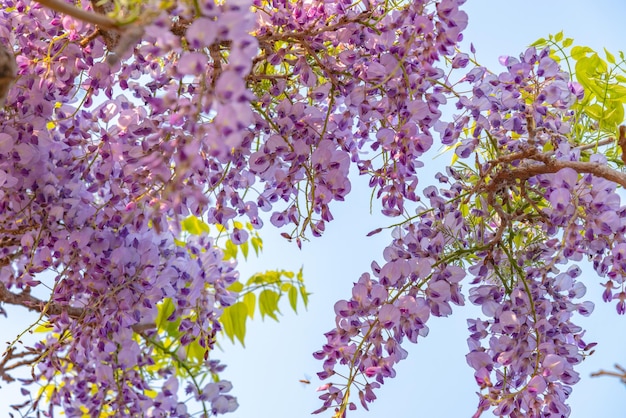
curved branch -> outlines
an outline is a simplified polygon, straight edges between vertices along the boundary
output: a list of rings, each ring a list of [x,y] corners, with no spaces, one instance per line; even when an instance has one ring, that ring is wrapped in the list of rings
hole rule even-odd
[[[98,26],[103,29],[117,30],[121,30],[116,21],[106,16],[81,9],[70,4],[57,0],[35,0],[41,5],[61,13],[66,14],[87,23],[90,23]]]
[[[542,158],[536,158],[544,164],[524,164],[519,167],[501,171],[494,178],[491,184],[497,185],[501,185],[503,181],[520,180],[526,180],[537,175],[555,173],[565,168],[571,168],[580,173],[588,173],[616,183],[626,188],[626,174],[610,168],[605,164],[594,162],[569,161],[551,160],[546,161]]]
[[[29,310],[42,314],[48,317],[54,315],[60,315],[65,312],[71,318],[77,320],[84,317],[85,309],[81,308],[62,305],[52,302],[46,302],[31,295],[29,291],[25,290],[20,293],[14,293],[8,290],[4,284],[0,282],[0,303],[5,303],[13,305],[23,306]],[[139,333],[156,328],[156,323],[141,323],[131,326],[134,332]]]

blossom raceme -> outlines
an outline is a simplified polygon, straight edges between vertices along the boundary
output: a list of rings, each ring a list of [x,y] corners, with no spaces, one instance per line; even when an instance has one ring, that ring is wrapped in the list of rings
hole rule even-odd
[[[367,273],[355,285],[352,299],[341,303],[353,309],[337,311],[337,328],[326,334],[329,343],[334,342],[330,353],[326,345],[313,356],[325,360],[320,378],[333,380],[318,412],[334,407],[338,417],[355,407],[348,395],[355,389],[364,408],[373,397],[364,395],[364,389],[375,381],[378,387],[395,374],[395,365],[407,355],[402,345],[407,339],[414,343],[427,334],[426,322],[430,315],[450,316],[453,304],[462,305],[466,297],[481,308],[486,319],[470,319],[467,362],[473,368],[480,391],[476,417],[490,408],[496,416],[569,416],[568,397],[579,377],[575,369],[596,344],[585,342],[583,329],[572,322],[575,314],[591,315],[593,303],[579,300],[586,294],[586,286],[576,278],[583,272],[575,263],[563,270],[559,265],[580,262],[587,255],[600,277],[609,276],[622,284],[624,275],[620,262],[624,228],[623,209],[615,187],[626,185],[626,178],[606,168],[611,166],[604,155],[587,151],[593,147],[571,145],[572,126],[578,122],[570,108],[580,96],[575,89],[560,86],[574,85],[550,55],[550,50],[528,49],[519,59],[510,57],[501,60],[508,70],[496,75],[481,68],[472,68],[461,81],[469,83],[473,96],[458,95],[457,108],[461,113],[441,131],[444,140],[450,127],[473,127],[457,142],[455,159],[475,159],[475,166],[467,163],[451,167],[436,176],[442,186],[424,188],[424,206],[393,232],[394,243],[384,251],[385,265],[372,264],[374,279]],[[366,289],[380,288],[388,298],[364,305]],[[409,299],[422,308],[420,317],[398,306]],[[616,284],[611,278],[605,285],[604,299],[611,302]],[[411,266],[397,271],[398,260]],[[617,313],[624,313],[621,295]],[[469,286],[468,294],[462,291],[461,285]],[[397,305],[401,314],[398,320],[395,314]]]
[[[0,112],[0,301],[22,305],[41,314],[47,335],[24,354],[10,344],[0,367],[29,355],[33,372],[24,385],[44,387],[26,407],[69,415],[188,416],[196,413],[180,394],[200,403],[204,416],[233,412],[237,406],[230,383],[219,379],[223,366],[212,356],[222,311],[237,302],[238,268],[209,236],[185,236],[180,223],[191,215],[220,226],[234,245],[244,245],[252,235],[240,226],[243,219],[255,229],[273,226],[299,245],[308,237],[322,235],[333,218],[331,206],[351,193],[350,172],[366,176],[384,215],[399,218],[382,261],[358,279],[349,298],[335,303],[336,327],[325,334],[326,342],[313,356],[322,361],[320,378],[333,380],[321,387],[322,411],[335,407],[338,416],[355,407],[349,394],[354,387],[365,409],[408,354],[404,344],[427,337],[430,316],[448,316],[467,300],[482,307],[484,318],[470,319],[467,362],[474,370],[480,396],[476,415],[488,409],[501,416],[569,415],[566,399],[578,378],[575,368],[594,344],[583,341],[584,331],[572,322],[575,314],[590,315],[594,305],[581,299],[586,291],[578,264],[587,256],[604,282],[603,300],[616,302],[618,314],[626,312],[624,290],[624,211],[616,188],[626,184],[613,163],[578,135],[584,114],[578,107],[588,92],[565,72],[548,49],[530,48],[519,57],[503,57],[500,75],[475,65],[470,55],[457,49],[468,20],[460,0],[416,0],[395,4],[376,0],[331,2],[272,0],[89,2],[59,7],[55,1],[8,0],[0,12],[0,43],[16,58],[1,67],[3,108]],[[420,186],[424,155],[438,142],[454,150],[453,163],[435,177],[439,185]],[[450,102],[459,114],[446,120],[443,109]],[[193,376],[204,373],[213,379],[201,385]],[[31,294],[46,290],[50,290],[42,300]]]

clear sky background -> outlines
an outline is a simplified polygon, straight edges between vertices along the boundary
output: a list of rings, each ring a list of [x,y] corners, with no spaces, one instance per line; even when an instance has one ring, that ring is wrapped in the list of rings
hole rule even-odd
[[[331,207],[335,220],[327,225],[325,236],[303,244],[302,250],[284,240],[270,225],[261,232],[265,247],[262,257],[240,264],[243,281],[255,272],[270,269],[298,270],[302,266],[308,290],[312,293],[308,310],[304,311],[301,305],[297,316],[284,302],[279,324],[268,318],[263,323],[258,316],[248,327],[245,349],[226,340],[221,343],[224,352],[216,351],[211,355],[229,365],[221,377],[233,381],[233,394],[238,397],[240,408],[229,416],[239,418],[304,418],[321,405],[315,389],[320,384],[315,375],[322,363],[313,359],[311,353],[319,349],[325,341],[323,333],[331,329],[334,323],[333,305],[339,299],[349,297],[352,285],[364,271],[368,271],[372,260],[382,260],[382,251],[390,239],[386,232],[367,238],[366,234],[377,227],[389,225],[395,221],[369,211],[370,192],[364,179],[353,180],[353,191],[346,200]],[[465,32],[465,41],[474,43],[479,61],[493,70],[499,68],[498,55],[517,55],[536,39],[562,30],[578,44],[611,51],[626,50],[625,24],[626,2],[619,0],[574,1],[556,0],[469,0],[463,7],[469,15],[469,27]],[[428,324],[431,334],[416,345],[408,345],[409,357],[397,366],[398,377],[390,380],[376,392],[378,398],[366,413],[362,408],[347,415],[351,418],[386,417],[402,418],[417,417],[440,418],[471,417],[478,400],[472,370],[465,362],[467,330],[465,318],[480,316],[479,309],[469,305],[456,309],[450,318],[431,318]],[[584,279],[588,289],[587,298],[598,302],[591,318],[576,317],[575,322],[588,329],[586,341],[599,341],[596,353],[577,369],[583,377],[570,398],[573,418],[604,417],[626,417],[626,387],[613,378],[589,378],[590,373],[620,362],[626,366],[626,317],[616,315],[614,304],[601,303],[599,281],[588,268]],[[8,320],[0,317],[0,335],[3,341],[11,339],[29,322],[24,310],[10,309]],[[8,415],[8,405],[16,400],[19,387],[2,384],[0,390],[0,418]],[[436,171],[443,170],[450,157],[446,155],[429,162],[421,177],[422,185],[427,184]],[[312,385],[302,385],[298,380],[307,377],[311,379]],[[332,412],[320,415],[330,417]]]

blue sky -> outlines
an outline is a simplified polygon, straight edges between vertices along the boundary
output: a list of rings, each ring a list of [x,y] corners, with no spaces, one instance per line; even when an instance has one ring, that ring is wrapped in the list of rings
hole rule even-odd
[[[266,246],[262,257],[240,265],[243,279],[257,271],[276,269],[298,270],[302,266],[307,286],[312,294],[308,311],[301,310],[296,316],[285,302],[279,324],[270,319],[263,322],[257,317],[248,326],[245,349],[226,341],[222,342],[223,351],[212,354],[228,365],[223,377],[232,381],[241,408],[230,416],[238,418],[304,418],[320,406],[315,389],[319,384],[314,375],[322,365],[310,355],[324,344],[323,334],[334,324],[333,304],[339,299],[348,297],[353,283],[374,259],[379,260],[389,237],[384,232],[367,239],[365,235],[376,227],[389,225],[393,220],[369,212],[369,192],[365,179],[355,179],[352,192],[345,201],[332,207],[335,220],[328,225],[324,236],[305,243],[302,250],[280,238],[279,233],[269,227],[261,232]],[[604,47],[613,52],[626,49],[626,38],[622,32],[626,15],[626,3],[620,0],[606,1],[471,0],[463,7],[469,14],[469,27],[465,32],[465,39],[474,43],[479,61],[493,69],[498,68],[498,55],[517,55],[536,39],[562,30],[577,43],[599,49]],[[479,316],[478,309],[466,305],[449,318],[432,318],[429,324],[431,334],[416,345],[408,345],[409,357],[399,365],[397,378],[388,381],[377,393],[378,399],[367,413],[361,409],[348,415],[352,418],[380,417],[411,418],[418,416],[433,418],[468,417],[474,412],[477,401],[472,370],[465,363],[467,329],[465,318]],[[587,341],[599,341],[596,353],[579,368],[583,380],[575,388],[570,400],[573,418],[586,418],[591,416],[622,417],[626,408],[625,388],[614,378],[588,378],[590,373],[601,368],[610,368],[616,361],[626,365],[626,317],[616,315],[614,304],[606,305],[600,302],[591,318],[577,318],[578,323],[587,328]],[[9,340],[27,324],[23,310],[11,309],[9,320],[0,317],[3,341]],[[0,417],[7,416],[9,402],[15,400],[16,386],[8,387],[3,383],[0,392]],[[445,156],[428,163],[422,180],[443,169],[449,157]],[[590,274],[586,279],[589,299],[600,300],[600,282]],[[297,381],[309,375],[313,384],[305,387]]]

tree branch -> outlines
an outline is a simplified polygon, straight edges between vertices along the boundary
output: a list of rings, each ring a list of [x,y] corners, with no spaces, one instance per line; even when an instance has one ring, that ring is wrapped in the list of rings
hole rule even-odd
[[[626,384],[626,369],[625,369],[618,364],[614,364],[616,365],[614,366],[619,372],[600,370],[591,374],[592,377],[607,376],[611,376],[620,378],[621,381]]]
[[[9,291],[4,284],[0,282],[0,303],[22,306],[31,311],[42,313],[46,316],[59,315],[65,312],[71,318],[77,320],[84,317],[85,309],[63,305],[52,302],[46,302],[31,295],[29,291],[23,291],[17,294]],[[156,328],[156,323],[141,323],[131,326],[134,332],[139,333]]]
[[[98,26],[103,29],[119,30],[121,29],[118,25],[116,21],[106,16],[84,10],[59,0],[35,0],[43,6],[47,7],[60,13],[66,14],[87,23],[90,23]]]
[[[519,167],[507,170],[500,171],[494,178],[491,184],[497,185],[501,185],[503,181],[520,180],[526,180],[537,175],[555,173],[565,168],[571,168],[580,173],[588,173],[616,183],[626,188],[626,174],[610,168],[605,164],[594,162],[568,161],[552,160],[547,157],[543,158],[539,156],[532,157],[543,164],[523,164]]]

